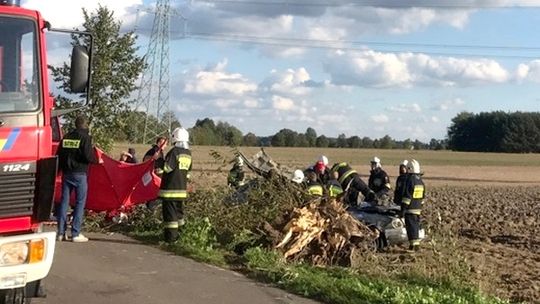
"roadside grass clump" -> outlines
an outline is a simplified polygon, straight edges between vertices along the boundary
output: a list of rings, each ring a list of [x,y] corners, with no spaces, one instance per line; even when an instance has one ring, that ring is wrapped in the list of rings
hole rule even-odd
[[[251,275],[275,284],[286,289],[301,295],[336,304],[363,303],[394,303],[398,304],[429,303],[475,303],[482,304],[487,303],[492,304],[507,302],[479,294],[477,290],[470,288],[459,288],[436,285],[431,287],[431,282],[422,280],[404,281],[389,279],[366,274],[354,269],[335,267],[321,268],[304,264],[290,263],[285,263],[275,251],[271,251],[258,247],[247,249],[243,257],[247,260],[246,265]]]

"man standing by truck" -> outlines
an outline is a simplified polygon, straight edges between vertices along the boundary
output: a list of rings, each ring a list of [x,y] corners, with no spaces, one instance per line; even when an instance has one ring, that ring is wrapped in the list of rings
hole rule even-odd
[[[97,162],[92,146],[92,139],[89,134],[87,118],[80,116],[75,119],[76,129],[67,134],[61,141],[58,151],[60,169],[62,172],[62,196],[58,216],[57,241],[62,241],[67,240],[66,234],[67,226],[67,213],[72,191],[75,190],[76,194],[76,200],[74,208],[72,225],[71,230],[71,240],[74,242],[87,242],[88,240],[81,232],[88,187],[87,176],[89,164]]]

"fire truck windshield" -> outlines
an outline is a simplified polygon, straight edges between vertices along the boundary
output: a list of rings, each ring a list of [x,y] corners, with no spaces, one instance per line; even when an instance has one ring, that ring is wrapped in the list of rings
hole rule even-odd
[[[36,30],[37,27],[35,21],[25,18],[19,18],[0,15],[0,113],[37,111],[40,105],[40,81],[38,63],[38,54]]]

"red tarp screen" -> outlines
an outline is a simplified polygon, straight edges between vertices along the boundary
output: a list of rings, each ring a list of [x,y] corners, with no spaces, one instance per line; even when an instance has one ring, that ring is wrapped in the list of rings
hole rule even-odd
[[[153,160],[137,164],[129,164],[120,162],[110,157],[97,148],[95,148],[96,155],[101,162],[98,164],[91,164],[88,173],[88,193],[86,205],[86,209],[94,211],[111,211],[126,208],[152,200],[156,198],[158,193],[161,180],[158,176],[154,174],[154,162]],[[62,186],[61,183],[61,176],[57,176],[55,196],[55,201],[60,202]],[[71,202],[75,202],[73,193],[71,197]]]

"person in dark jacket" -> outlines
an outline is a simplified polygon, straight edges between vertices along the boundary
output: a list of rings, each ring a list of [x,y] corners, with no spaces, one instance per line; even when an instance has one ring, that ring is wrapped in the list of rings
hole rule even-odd
[[[307,191],[310,195],[315,196],[323,196],[324,194],[324,189],[321,183],[318,181],[318,177],[316,172],[311,170],[307,173],[306,177],[307,183]]]
[[[244,165],[243,159],[239,156],[238,156],[235,161],[235,162],[233,166],[229,172],[227,180],[229,186],[235,189],[237,189],[245,184],[245,173],[243,169],[243,165]]]
[[[76,200],[73,213],[73,221],[71,231],[71,240],[74,242],[87,242],[88,240],[81,232],[87,195],[88,182],[87,181],[87,175],[89,164],[94,163],[98,163],[92,145],[92,139],[89,134],[87,118],[80,116],[75,119],[76,129],[68,133],[62,140],[57,153],[59,158],[59,166],[62,173],[62,196],[59,211],[58,209],[57,241],[67,240],[66,234],[67,224],[67,214],[71,193],[74,189],[76,193]]]
[[[136,152],[134,148],[130,148],[129,147],[128,152],[131,157],[127,159],[127,161],[125,162],[134,164],[138,163],[138,161],[136,157]]]
[[[408,175],[408,171],[407,167],[408,163],[408,160],[404,160],[400,163],[399,170],[399,175],[397,179],[396,180],[396,185],[395,187],[393,200],[394,204],[399,205],[401,204],[404,192],[406,182]]]
[[[346,193],[345,202],[350,205],[358,205],[358,200],[359,194],[362,193],[366,201],[370,201],[374,200],[375,196],[374,192],[370,190],[368,186],[363,181],[360,177],[356,170],[352,169],[348,163],[343,162],[334,164],[331,170],[331,174],[337,173],[337,178],[343,189]]]
[[[167,154],[163,166],[163,174],[158,197],[162,200],[164,235],[165,241],[169,243],[175,242],[179,238],[178,228],[184,224],[184,218],[183,205],[188,196],[187,189],[187,185],[192,167],[192,161],[191,152],[189,149],[189,135],[188,131],[182,128],[176,128],[172,133],[172,142],[174,146]]]
[[[415,251],[419,250],[420,242],[421,241],[419,233],[420,229],[420,218],[425,196],[425,186],[422,180],[420,170],[420,164],[414,159],[408,163],[408,169],[409,175],[406,181],[403,196],[401,200],[401,207],[404,214],[406,230],[410,245],[408,249]]]
[[[368,181],[368,187],[375,193],[378,203],[384,205],[389,202],[389,194],[391,189],[390,180],[388,174],[383,170],[381,165],[381,161],[378,157],[374,157],[371,161],[371,168],[370,175]]]
[[[162,170],[164,163],[164,154],[163,152],[167,146],[168,140],[166,137],[161,136],[156,139],[155,144],[147,151],[143,157],[143,163],[151,159],[155,159],[154,166],[154,172],[159,176],[161,176],[163,172]],[[154,200],[148,201],[146,205],[148,209],[153,210],[158,206],[159,200],[155,198]]]

